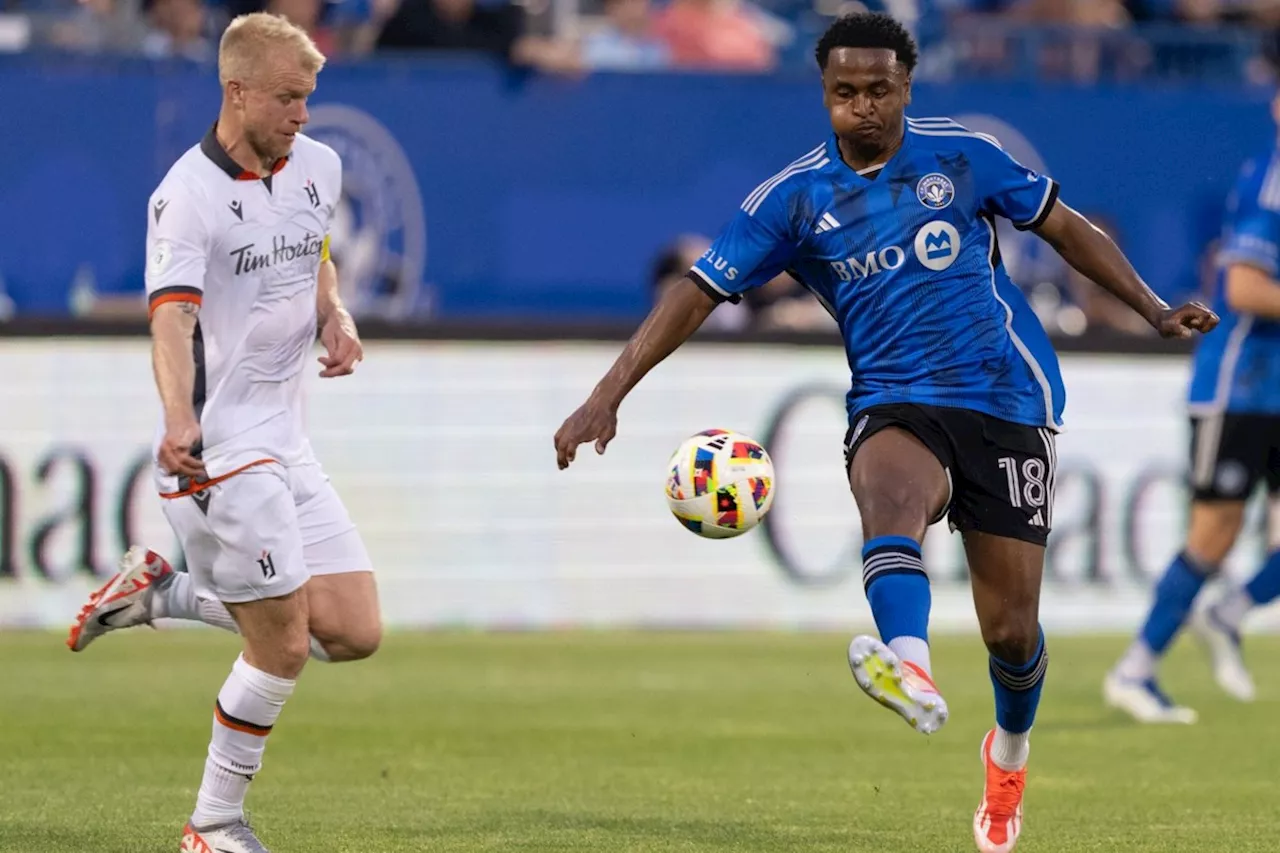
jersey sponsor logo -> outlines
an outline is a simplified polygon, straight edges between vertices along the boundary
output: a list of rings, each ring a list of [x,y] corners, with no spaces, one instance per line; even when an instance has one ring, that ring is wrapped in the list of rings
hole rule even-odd
[[[939,173],[930,173],[921,178],[917,184],[916,191],[917,197],[921,204],[928,208],[935,210],[941,210],[951,205],[955,195],[955,188],[953,182],[946,176]]]
[[[172,247],[167,240],[159,239],[154,244],[148,257],[147,268],[150,275],[158,277],[168,269],[172,259]]]
[[[342,278],[345,301],[354,313],[396,319],[413,313],[422,287],[427,253],[427,237],[424,208],[418,181],[401,144],[383,125],[362,110],[339,104],[324,104],[311,108],[306,134],[334,149],[343,162],[343,180],[333,212],[331,253]]]
[[[322,252],[324,241],[322,237],[309,232],[297,240],[292,242],[282,234],[274,237],[269,251],[259,251],[256,243],[251,243],[229,251],[235,263],[233,275],[240,275],[261,270],[279,267],[307,259],[313,256],[319,258]]]
[[[914,247],[917,258],[922,265],[931,270],[940,271],[949,268],[958,256],[960,247],[960,236],[956,228],[948,222],[937,220],[925,224],[917,233],[914,243]]]
[[[841,280],[846,282],[863,279],[900,268],[905,262],[905,253],[902,248],[893,245],[869,252],[862,258],[851,256],[842,261],[831,262],[832,269]]]
[[[739,273],[738,269],[730,265],[726,259],[709,249],[703,254],[702,259],[717,272],[723,273],[725,281],[732,281],[736,279]]]

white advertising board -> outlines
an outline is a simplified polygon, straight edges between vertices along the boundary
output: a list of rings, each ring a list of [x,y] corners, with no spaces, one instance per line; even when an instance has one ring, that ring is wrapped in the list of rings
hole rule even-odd
[[[641,384],[621,409],[619,435],[602,458],[585,446],[571,470],[557,471],[551,435],[609,366],[620,345],[600,343],[373,342],[355,377],[310,381],[307,413],[314,446],[361,529],[376,565],[387,623],[396,626],[707,626],[849,628],[871,624],[860,585],[857,516],[840,465],[847,369],[841,351],[826,348],[695,344],[684,348]],[[177,549],[149,482],[149,447],[157,411],[146,341],[139,339],[0,340],[0,625],[63,625],[127,545],[137,541],[176,556]],[[1058,499],[1042,608],[1047,629],[1061,631],[1128,630],[1140,616],[1151,578],[1181,545],[1187,428],[1181,402],[1188,368],[1180,357],[1063,356],[1068,391],[1067,432],[1061,436]],[[727,541],[700,541],[668,516],[662,494],[666,459],[683,437],[711,426],[734,428],[766,441],[778,467],[778,490],[769,528]],[[969,630],[974,624],[958,536],[933,527],[924,548],[934,583],[934,624],[938,630]],[[1253,528],[1229,564],[1236,573],[1250,570],[1262,540]]]

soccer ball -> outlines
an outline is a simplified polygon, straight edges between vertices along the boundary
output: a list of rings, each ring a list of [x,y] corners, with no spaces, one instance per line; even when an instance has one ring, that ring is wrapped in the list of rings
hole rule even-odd
[[[774,470],[770,457],[760,443],[742,434],[722,429],[709,429],[693,436],[683,442],[670,459],[665,489],[670,510],[680,523],[699,536],[716,539],[736,537],[756,526],[770,509],[774,492]]]

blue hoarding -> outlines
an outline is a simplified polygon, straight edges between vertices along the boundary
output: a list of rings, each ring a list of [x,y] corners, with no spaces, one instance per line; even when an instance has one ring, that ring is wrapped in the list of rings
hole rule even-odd
[[[334,242],[345,273],[358,280],[366,312],[476,318],[625,319],[645,310],[650,264],[661,247],[681,232],[713,233],[752,188],[822,139],[827,130],[816,75],[766,77],[597,75],[580,81],[529,77],[481,63],[404,60],[329,67],[314,99],[313,131],[345,154],[347,200]],[[74,281],[88,277],[99,292],[129,292],[141,289],[146,199],[171,162],[204,134],[216,114],[219,96],[215,72],[206,66],[15,57],[0,61],[0,275],[20,314],[68,314]],[[1068,204],[1113,222],[1134,263],[1158,290],[1171,295],[1194,286],[1197,256],[1216,226],[1219,208],[1241,160],[1271,144],[1274,136],[1264,91],[1173,88],[1075,88],[1001,82],[918,86],[911,109],[915,115],[948,115],[1000,136],[1007,149],[1058,178]]]

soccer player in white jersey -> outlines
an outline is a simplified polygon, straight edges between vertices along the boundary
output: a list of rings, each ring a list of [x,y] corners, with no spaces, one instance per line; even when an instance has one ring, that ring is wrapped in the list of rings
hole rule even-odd
[[[179,845],[183,853],[262,853],[266,850],[243,818],[248,784],[260,770],[266,741],[309,655],[339,661],[367,657],[378,645],[381,629],[371,563],[358,533],[313,454],[302,425],[302,379],[318,328],[323,348],[321,377],[349,375],[363,354],[354,324],[342,304],[326,237],[341,188],[342,165],[335,151],[300,134],[323,58],[305,32],[274,15],[254,14],[234,19],[219,44],[219,76],[224,98],[218,120],[202,142],[180,157],[149,201],[146,273],[155,378],[164,411],[155,449],[157,483],[167,518],[182,543],[190,574],[175,573],[159,556],[136,547],[126,555],[121,572],[93,596],[73,626],[68,643],[77,652],[107,630],[148,622],[159,616],[198,619],[239,631],[245,644],[215,702],[212,738],[197,802]]]

